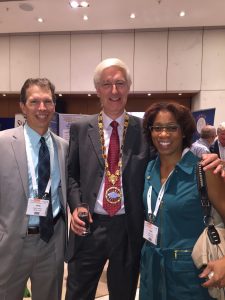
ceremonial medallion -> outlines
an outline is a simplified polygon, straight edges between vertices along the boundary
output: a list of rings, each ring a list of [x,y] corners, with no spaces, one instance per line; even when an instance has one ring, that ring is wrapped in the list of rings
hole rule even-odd
[[[121,201],[121,196],[122,198],[121,190],[117,187],[113,186],[109,188],[106,191],[106,196],[105,194],[107,202],[109,202],[111,204],[115,204]]]

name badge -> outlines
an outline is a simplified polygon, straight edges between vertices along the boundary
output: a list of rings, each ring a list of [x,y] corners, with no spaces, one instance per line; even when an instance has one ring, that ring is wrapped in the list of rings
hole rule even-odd
[[[43,199],[33,198],[29,198],[28,201],[27,209],[26,214],[28,215],[37,216],[41,216],[45,217],[47,214],[48,207],[49,205],[49,200]]]
[[[158,229],[158,227],[152,223],[145,221],[144,222],[144,226],[143,237],[148,241],[154,244],[155,245],[157,245]]]

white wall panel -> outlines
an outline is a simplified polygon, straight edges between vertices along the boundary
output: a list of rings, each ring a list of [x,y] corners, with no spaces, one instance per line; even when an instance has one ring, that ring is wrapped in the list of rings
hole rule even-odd
[[[168,31],[159,31],[157,32],[139,32],[135,33],[135,43],[134,66],[134,91],[144,91],[146,92],[150,91],[166,91],[166,80],[167,58],[167,41]]]
[[[202,30],[179,30],[177,31],[169,31],[168,54],[168,61],[167,84],[167,91],[194,91],[200,89],[201,79],[201,72],[202,50]]]
[[[217,30],[205,30],[203,38],[203,52],[202,75],[202,85],[201,90],[214,90],[225,89],[225,29],[219,29]]]
[[[51,80],[56,87],[56,91],[70,91],[70,34],[57,35],[40,35],[40,77],[46,77]]]
[[[225,121],[225,90],[221,90],[223,91],[202,91],[196,95],[193,99],[192,104],[192,111],[194,111],[202,109],[206,109],[215,108],[215,114],[214,125],[217,127],[220,123]]]
[[[27,78],[34,77],[39,77],[39,35],[28,36],[18,36],[10,36],[10,69],[11,91],[15,92],[20,90],[24,82]]]
[[[97,65],[101,60],[101,34],[72,34],[71,37],[71,91],[76,92],[91,92],[95,91],[93,81],[93,77],[94,71]]]
[[[0,91],[5,92],[10,90],[9,71],[9,38],[8,36],[6,37],[0,37]]]
[[[103,33],[102,36],[102,59],[104,59],[112,57],[121,59],[128,67],[133,80],[133,68],[134,46],[134,33],[124,33],[120,32],[122,33]],[[133,89],[132,86],[131,89]]]

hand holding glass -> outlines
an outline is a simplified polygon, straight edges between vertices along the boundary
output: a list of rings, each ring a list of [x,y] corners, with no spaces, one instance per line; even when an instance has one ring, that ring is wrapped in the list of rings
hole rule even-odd
[[[79,219],[85,223],[85,227],[83,232],[82,235],[83,236],[85,236],[89,234],[90,232],[89,214],[89,207],[87,203],[81,203],[78,207],[78,215]]]

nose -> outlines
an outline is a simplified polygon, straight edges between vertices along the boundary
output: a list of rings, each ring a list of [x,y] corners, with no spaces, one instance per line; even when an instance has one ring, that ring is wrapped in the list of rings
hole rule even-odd
[[[43,101],[40,101],[40,103],[38,109],[41,110],[46,110],[46,107]]]
[[[116,84],[112,84],[112,93],[114,94],[118,92],[117,89]]]
[[[167,128],[163,128],[160,130],[162,130],[159,135],[161,136],[164,135],[168,135],[168,133],[166,129]]]

